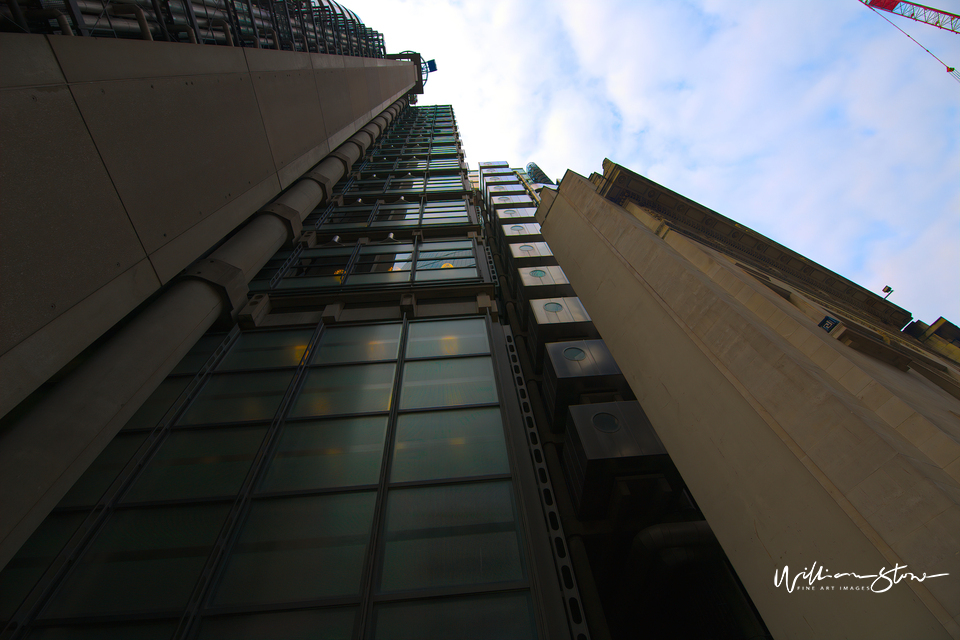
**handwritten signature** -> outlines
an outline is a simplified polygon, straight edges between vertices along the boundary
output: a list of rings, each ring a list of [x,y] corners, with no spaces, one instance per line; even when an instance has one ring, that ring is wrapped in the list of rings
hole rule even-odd
[[[774,583],[775,587],[785,586],[789,594],[796,588],[798,580],[805,580],[811,588],[816,582],[828,579],[837,579],[849,577],[863,580],[874,579],[868,589],[875,593],[883,593],[904,579],[909,579],[921,582],[929,578],[935,578],[950,575],[946,573],[918,576],[911,572],[897,572],[907,568],[908,565],[895,564],[893,568],[888,569],[883,566],[878,574],[861,575],[851,572],[833,573],[814,562],[812,566],[794,575],[791,581],[789,577],[789,566],[785,565],[781,574],[779,570],[775,570]]]

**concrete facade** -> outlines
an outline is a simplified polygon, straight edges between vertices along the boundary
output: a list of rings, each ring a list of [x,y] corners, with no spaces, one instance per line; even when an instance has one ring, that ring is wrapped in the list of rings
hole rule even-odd
[[[0,322],[5,328],[0,341],[0,414],[5,414],[128,313],[212,247],[411,88],[420,79],[416,68],[405,61],[231,47],[197,46],[174,43],[4,33],[0,35],[0,116],[3,120],[0,209],[5,212],[0,233],[2,245]]]
[[[678,232],[662,214],[625,199],[621,207],[598,194],[597,184],[568,171],[557,193],[544,198],[537,215],[543,234],[623,372],[774,637],[958,638],[960,631],[960,403],[951,386],[960,376],[957,365],[915,345],[899,345],[895,356],[868,348],[866,328],[890,333],[880,316],[900,313],[879,306],[871,326],[863,319],[870,314],[838,313],[851,305],[823,298],[743,264],[726,252]],[[905,580],[885,593],[793,592],[774,586],[774,572],[788,565],[792,575],[815,563],[830,572],[874,573],[897,564],[919,574],[951,574],[922,582]],[[851,326],[829,333],[817,325],[822,317],[842,315]]]

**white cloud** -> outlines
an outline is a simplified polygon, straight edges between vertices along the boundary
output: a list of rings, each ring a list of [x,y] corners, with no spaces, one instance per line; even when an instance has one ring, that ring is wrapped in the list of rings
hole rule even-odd
[[[517,166],[533,159],[551,176],[559,179],[567,168],[588,176],[607,157],[759,231],[876,292],[887,283],[897,290],[890,298],[928,323],[941,314],[960,322],[960,93],[956,83],[933,58],[860,3],[691,0],[670,3],[628,0],[586,3],[581,0],[457,2],[344,0],[372,27],[385,32],[389,50],[414,49],[437,61],[440,70],[431,76],[421,104],[454,104],[469,162],[504,158]],[[946,61],[960,65],[959,37],[894,16],[893,20]]]

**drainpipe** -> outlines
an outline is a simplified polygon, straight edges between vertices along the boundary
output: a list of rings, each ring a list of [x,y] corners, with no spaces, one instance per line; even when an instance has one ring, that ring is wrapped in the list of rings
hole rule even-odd
[[[52,18],[56,19],[63,35],[71,36],[75,35],[69,22],[69,21],[65,15],[56,9],[42,9],[38,10],[29,10],[26,14],[32,17],[48,18]],[[16,0],[13,0],[14,5],[16,5]]]
[[[226,42],[226,46],[234,47],[233,40],[230,25],[225,19],[219,18],[217,19],[213,19],[208,22],[212,25],[220,26],[224,33]]]
[[[0,491],[0,566],[1,570],[91,463],[195,343],[218,319],[234,319],[247,300],[248,282],[284,244],[297,240],[304,220],[331,191],[333,186],[349,168],[341,157],[351,157],[370,146],[369,133],[358,133],[281,195],[250,218],[246,225],[208,256],[185,269],[184,275],[92,354],[90,358],[51,389],[48,397],[0,434],[0,487],[17,487],[17,491]],[[403,98],[381,114],[389,123],[407,102]],[[313,176],[325,165],[340,168]]]
[[[143,40],[153,41],[153,37],[148,25],[144,11],[138,6],[134,4],[129,4],[124,3],[109,5],[109,11],[112,15],[135,14]]]
[[[8,7],[9,7],[14,21],[24,32],[29,33],[29,29],[19,4],[18,0],[7,0]]]

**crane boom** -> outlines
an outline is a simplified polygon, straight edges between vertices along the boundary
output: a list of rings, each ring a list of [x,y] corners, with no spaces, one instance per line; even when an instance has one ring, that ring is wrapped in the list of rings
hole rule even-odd
[[[947,12],[904,0],[859,0],[864,4],[870,7],[899,15],[949,31],[960,34],[960,16]]]

